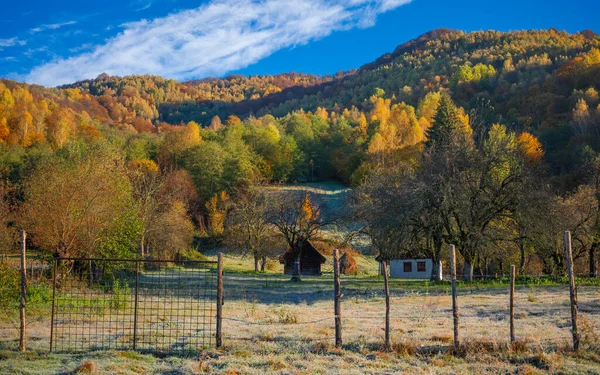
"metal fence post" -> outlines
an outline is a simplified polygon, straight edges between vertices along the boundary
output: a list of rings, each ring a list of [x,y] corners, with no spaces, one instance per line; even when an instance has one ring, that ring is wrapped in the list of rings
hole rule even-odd
[[[218,256],[217,273],[217,292],[216,311],[217,315],[216,320],[216,347],[219,348],[222,346],[222,315],[223,293],[223,254],[219,252]]]
[[[577,320],[578,309],[577,306],[577,299],[574,275],[573,266],[572,254],[571,239],[571,235],[570,231],[565,231],[565,246],[568,276],[569,280],[571,314],[573,343],[574,351],[579,351],[580,336],[578,331]]]
[[[139,275],[140,267],[139,260],[136,260],[136,277],[135,286],[134,309],[134,316],[133,339],[133,350],[136,350],[137,338],[138,311],[138,306],[139,284]]]

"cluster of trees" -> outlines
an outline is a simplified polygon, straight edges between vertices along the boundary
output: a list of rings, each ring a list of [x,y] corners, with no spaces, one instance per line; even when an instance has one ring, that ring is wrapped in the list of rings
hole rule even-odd
[[[490,274],[516,260],[523,272],[537,268],[546,272],[560,272],[562,259],[559,233],[570,228],[574,234],[577,259],[587,257],[591,273],[597,247],[600,132],[600,38],[591,32],[569,34],[553,30],[503,33],[485,32],[464,33],[449,30],[432,33],[398,47],[394,52],[354,72],[325,77],[297,74],[257,77],[232,77],[183,83],[152,76],[110,77],[106,75],[60,88],[46,88],[0,80],[0,249],[14,247],[15,227],[25,227],[37,247],[62,255],[140,254],[145,256],[172,257],[191,246],[195,233],[223,239],[233,248],[246,249],[255,256],[257,270],[275,248],[296,247],[298,240],[291,240],[274,213],[302,212],[301,198],[274,206],[275,198],[265,198],[256,180],[269,183],[337,179],[360,187],[357,214],[380,252],[417,252],[437,260],[444,243],[455,242],[464,259],[467,278],[475,271]]]
[[[143,134],[139,135],[103,130],[103,136],[92,140],[74,138],[60,148],[42,142],[26,148],[15,145],[0,145],[0,169],[2,176],[0,210],[0,245],[4,254],[15,251],[17,228],[25,228],[34,247],[60,257],[90,256],[107,257],[131,257],[138,256],[168,259],[189,256],[195,237],[208,237],[218,241],[224,240],[227,247],[252,254],[256,258],[256,269],[265,267],[267,257],[272,257],[315,234],[316,220],[309,234],[289,239],[290,229],[273,214],[283,207],[307,210],[313,205],[305,196],[301,205],[297,205],[299,197],[274,194],[267,198],[263,182],[268,175],[272,180],[274,173],[288,173],[294,169],[294,160],[280,150],[281,141],[278,128],[271,124],[245,124],[229,121],[216,131],[191,122],[184,126],[174,127],[160,135]],[[262,155],[274,157],[265,160]]]
[[[561,234],[566,230],[572,231],[574,238],[574,255],[580,272],[589,271],[589,276],[596,276],[596,255],[600,230],[600,193],[598,182],[598,157],[591,159],[586,177],[587,182],[570,193],[560,194],[550,185],[543,161],[543,150],[537,138],[526,132],[519,134],[510,131],[503,125],[487,121],[494,114],[482,115],[493,109],[483,105],[479,111],[471,111],[469,124],[463,121],[461,112],[447,94],[443,94],[423,146],[423,152],[414,157],[398,158],[384,166],[381,163],[357,191],[356,217],[364,223],[363,232],[369,236],[384,260],[398,257],[423,257],[434,259],[433,278],[438,277],[447,244],[455,244],[462,258],[464,279],[472,280],[475,268],[482,276],[506,273],[510,264],[518,264],[520,273],[533,273],[562,274],[564,270],[564,246]]]

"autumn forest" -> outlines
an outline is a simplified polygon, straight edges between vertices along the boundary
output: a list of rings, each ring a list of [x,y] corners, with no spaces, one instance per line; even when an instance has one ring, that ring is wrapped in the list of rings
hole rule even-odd
[[[20,227],[29,233],[31,246],[49,256],[200,258],[202,249],[217,246],[253,253],[257,268],[300,240],[316,235],[323,220],[318,217],[319,205],[305,197],[284,201],[267,198],[265,186],[336,180],[353,187],[352,205],[342,218],[370,240],[369,254],[389,259],[400,256],[427,257],[441,268],[449,242],[457,245],[465,278],[506,272],[513,263],[521,274],[564,274],[563,231],[572,230],[576,273],[597,275],[600,242],[600,37],[591,31],[570,34],[553,30],[506,32],[484,31],[467,33],[442,28],[405,43],[368,65],[326,77],[294,73],[271,76],[233,76],[181,82],[156,76],[106,76],[53,88],[0,79],[0,253],[14,253]],[[290,238],[282,227],[282,209],[307,227]]]

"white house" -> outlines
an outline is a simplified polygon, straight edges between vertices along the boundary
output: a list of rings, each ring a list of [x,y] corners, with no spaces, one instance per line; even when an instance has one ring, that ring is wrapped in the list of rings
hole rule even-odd
[[[402,260],[391,260],[390,265],[390,277],[394,278],[415,279],[430,279],[434,262],[430,259],[404,259]],[[440,268],[440,279],[442,270]]]

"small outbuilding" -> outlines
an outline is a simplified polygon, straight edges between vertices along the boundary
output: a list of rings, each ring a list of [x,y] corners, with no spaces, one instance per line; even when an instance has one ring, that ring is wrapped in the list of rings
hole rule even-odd
[[[321,265],[326,262],[326,258],[308,241],[305,241],[298,244],[296,250],[289,249],[279,257],[279,262],[284,265],[284,275],[293,275],[295,262],[297,258],[298,252],[300,252],[300,274],[306,276],[321,276]]]
[[[404,259],[400,260],[390,260],[390,277],[394,278],[415,279],[430,279],[432,274],[433,264],[432,259]],[[442,277],[440,268],[440,279]]]

